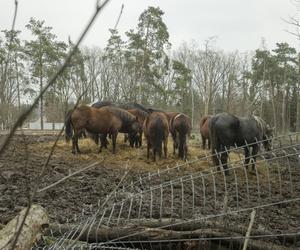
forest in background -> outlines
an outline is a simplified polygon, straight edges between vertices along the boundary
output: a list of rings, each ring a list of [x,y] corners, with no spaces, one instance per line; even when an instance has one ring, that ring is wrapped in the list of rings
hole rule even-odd
[[[194,42],[184,43],[178,48],[174,49],[170,43],[168,29],[163,20],[164,12],[158,7],[150,7],[140,14],[136,28],[127,31],[123,40],[117,29],[108,30],[111,34],[105,48],[92,47],[82,47],[77,50],[68,67],[42,99],[37,110],[30,119],[35,120],[40,116],[49,122],[63,122],[66,113],[83,93],[81,102],[87,104],[100,100],[109,100],[115,102],[134,102],[167,110],[177,110],[190,115],[196,128],[199,120],[203,115],[227,112],[243,116],[254,114],[259,115],[274,127],[279,134],[289,131],[300,131],[300,53],[287,43],[279,41],[274,50],[269,50],[264,43],[254,52],[245,53],[224,51],[218,47],[216,39],[212,37],[201,43]],[[57,37],[45,22],[31,18],[26,26],[32,35],[32,40],[24,41],[20,39],[21,31],[1,31],[0,40],[0,123],[5,128],[9,128],[19,114],[30,104],[32,99],[39,93],[50,77],[56,70],[74,44],[70,38],[68,42],[59,41]]]

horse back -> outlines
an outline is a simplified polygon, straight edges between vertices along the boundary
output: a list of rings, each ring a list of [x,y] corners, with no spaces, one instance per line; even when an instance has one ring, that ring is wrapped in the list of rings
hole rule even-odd
[[[241,139],[239,139],[240,135],[240,123],[239,119],[235,116],[227,113],[223,113],[212,117],[209,122],[209,133],[212,143],[212,149],[218,148],[221,146],[226,146],[228,147],[233,145]]]

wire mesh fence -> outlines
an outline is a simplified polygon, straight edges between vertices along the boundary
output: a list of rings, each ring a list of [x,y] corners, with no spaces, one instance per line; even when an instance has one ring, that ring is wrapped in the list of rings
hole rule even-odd
[[[300,160],[299,156],[300,150],[299,133],[273,138],[273,149],[269,152],[262,152],[257,155],[258,159],[254,168],[244,165],[245,160],[242,154],[244,147],[234,147],[225,151],[229,154],[229,167],[230,175],[227,175],[222,166],[213,166],[211,159],[212,155],[207,155],[180,165],[170,166],[164,170],[131,178],[121,185],[105,200],[98,200],[98,206],[90,206],[83,209],[81,214],[77,215],[66,224],[50,228],[49,235],[57,239],[43,249],[48,249],[143,249],[242,249],[245,239],[249,239],[249,249],[276,249],[282,246],[293,249],[299,247],[300,233],[300,218],[298,213],[300,206],[300,189],[299,176]],[[245,236],[249,222],[249,215],[253,210],[257,211],[254,225],[250,236]],[[200,170],[189,173],[182,171],[190,168]]]

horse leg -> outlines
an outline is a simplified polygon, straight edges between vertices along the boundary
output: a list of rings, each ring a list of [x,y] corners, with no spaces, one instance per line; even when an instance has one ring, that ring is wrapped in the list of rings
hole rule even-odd
[[[186,162],[187,159],[187,156],[188,150],[186,142],[184,145],[184,153],[183,158]]]
[[[147,159],[149,159],[150,149],[150,143],[148,139],[147,140]]]
[[[227,152],[225,152],[221,154],[221,161],[223,169],[224,169],[225,175],[229,175],[228,165],[227,164],[228,156]]]
[[[164,157],[167,158],[167,147],[168,143],[168,139],[167,137],[164,141]],[[175,150],[175,149],[174,148],[174,150]]]
[[[256,158],[258,151],[259,148],[258,145],[253,145],[252,154],[252,160],[253,158],[252,166],[252,170],[255,171],[256,159]]]
[[[76,154],[76,138],[74,137],[78,136],[74,134],[72,138],[72,153],[75,154]]]
[[[128,140],[128,134],[124,134],[124,142],[125,144]]]
[[[205,149],[206,140],[204,136],[202,135],[201,134],[202,142],[202,148]]]
[[[76,142],[75,140],[76,144],[75,143],[77,151],[80,155],[81,152],[78,145],[78,136],[76,136]]]
[[[99,134],[99,138],[98,141],[100,138],[100,145],[98,153],[101,153],[102,151],[103,146],[105,148],[107,148],[107,135],[105,134]]]
[[[155,163],[156,159],[156,147],[153,147],[153,160]]]
[[[112,142],[113,150],[113,154],[117,153],[116,152],[116,141],[118,133],[119,132],[116,132],[112,133],[111,137],[112,135]]]
[[[142,145],[142,135],[143,137],[142,131],[139,137],[139,147],[143,146]]]
[[[212,148],[211,147],[211,142],[209,138],[208,139],[208,149]]]
[[[173,139],[173,155],[175,155],[176,147],[176,143]]]
[[[250,160],[249,156],[250,158],[250,154],[249,147],[244,147],[244,153],[245,157],[244,164],[246,168],[247,169],[248,169],[248,165]]]

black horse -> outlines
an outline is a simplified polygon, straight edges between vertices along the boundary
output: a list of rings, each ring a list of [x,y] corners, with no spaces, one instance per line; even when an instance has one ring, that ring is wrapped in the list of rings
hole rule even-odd
[[[211,148],[213,156],[213,160],[215,165],[219,165],[220,162],[224,169],[226,174],[229,174],[227,168],[228,151],[231,146],[244,146],[245,160],[244,164],[247,168],[251,157],[253,159],[252,166],[253,170],[255,168],[256,156],[258,152],[259,148],[259,142],[262,141],[264,147],[268,152],[271,148],[272,130],[261,117],[253,116],[249,118],[240,118],[228,113],[222,113],[215,116],[213,116],[209,122],[209,130],[211,141]],[[252,153],[249,152],[252,147]]]

